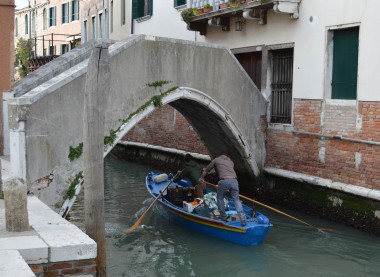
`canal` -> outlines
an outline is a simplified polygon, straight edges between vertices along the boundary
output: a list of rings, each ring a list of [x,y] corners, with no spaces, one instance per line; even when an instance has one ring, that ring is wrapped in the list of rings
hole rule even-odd
[[[269,217],[274,226],[262,245],[249,247],[236,245],[196,233],[169,222],[154,209],[146,217],[142,226],[126,237],[124,233],[146,209],[153,200],[145,188],[144,178],[154,168],[120,160],[110,155],[105,159],[105,216],[106,226],[107,276],[231,276],[235,277],[258,276],[380,276],[380,238],[348,227],[278,207],[277,208],[317,227],[334,229],[332,233],[322,233],[287,217],[264,208],[257,209]],[[70,213],[70,220],[84,231],[83,192]]]

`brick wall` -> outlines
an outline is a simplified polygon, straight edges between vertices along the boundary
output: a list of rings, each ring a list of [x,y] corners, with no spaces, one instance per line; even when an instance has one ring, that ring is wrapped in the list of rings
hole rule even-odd
[[[0,94],[2,97],[2,93],[10,91],[13,89],[13,84],[14,80],[13,76],[14,64],[14,10],[14,0],[2,0],[1,2],[2,6],[0,8],[0,25],[1,27],[0,36]],[[2,103],[0,106],[0,154],[4,153],[3,152],[3,120]]]
[[[298,134],[283,130],[277,130],[268,128],[268,153],[267,166],[279,168],[329,179],[340,182],[376,189],[380,189],[380,146],[356,142]],[[380,102],[359,102],[358,106],[327,105],[323,106],[321,100],[310,100],[294,99],[294,130],[305,132],[320,133],[331,135],[340,135],[346,138],[366,140],[379,141],[380,129]],[[362,123],[358,125],[357,118],[361,118]]]
[[[204,154],[208,154],[207,150],[195,131],[185,118],[177,111],[169,105],[165,105],[148,116],[146,117],[129,132],[124,138],[126,140],[136,142],[148,143],[154,145],[158,145],[171,148],[175,148],[186,151]]]
[[[96,272],[96,264],[95,260],[91,259],[92,260],[65,261],[67,262],[52,263],[29,265],[32,270],[37,277],[51,277],[80,274],[84,274],[91,275],[95,276]]]
[[[280,130],[273,128],[267,128],[267,159],[266,166],[274,167],[324,178],[339,182],[357,185],[372,189],[380,189],[380,146],[342,140],[297,134],[287,130]],[[380,141],[380,102],[360,102],[356,105],[344,105],[324,104],[322,100],[316,100],[294,99],[293,130],[312,133],[322,133],[328,135],[340,135],[346,138],[376,141]],[[186,151],[207,154],[207,150],[195,132],[184,117],[170,106],[166,105],[143,120],[126,135],[125,140],[141,142],[181,149]],[[267,127],[266,118],[262,118],[262,127],[264,131]]]

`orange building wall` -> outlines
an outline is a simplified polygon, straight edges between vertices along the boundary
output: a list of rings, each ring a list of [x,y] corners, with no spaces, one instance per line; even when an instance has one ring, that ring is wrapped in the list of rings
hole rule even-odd
[[[14,4],[14,0],[0,0],[0,93],[2,98],[2,92],[7,92],[13,89],[14,56]],[[0,154],[4,153],[3,152],[3,126],[2,109],[2,105],[0,105]]]

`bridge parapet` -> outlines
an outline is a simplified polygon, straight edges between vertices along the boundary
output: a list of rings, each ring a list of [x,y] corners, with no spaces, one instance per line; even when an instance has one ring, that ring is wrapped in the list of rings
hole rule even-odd
[[[161,92],[146,85],[159,80],[171,81],[168,85],[174,88],[167,96],[160,98],[166,104],[170,104],[186,117],[203,140],[211,155],[215,156],[220,150],[225,150],[231,155],[240,174],[259,176],[265,160],[265,135],[261,124],[266,120],[267,102],[229,49],[216,45],[180,40],[139,35],[114,43],[109,47],[110,63],[110,92],[105,97],[105,130],[100,130],[106,137],[117,130],[115,143],[130,126],[137,124],[144,116],[158,108],[152,104],[152,97],[159,97]],[[72,161],[68,158],[71,147],[77,147],[83,140],[83,102],[88,58],[92,47],[100,42],[94,41],[77,49],[78,57],[73,53],[69,56],[58,59],[34,72],[32,76],[18,84],[15,90],[15,98],[9,101],[10,113],[10,133],[15,143],[11,148],[12,168],[21,167],[16,175],[25,179],[29,185],[41,177],[54,173],[55,179],[50,185],[54,185],[56,181],[65,182],[60,190],[55,187],[55,191],[64,191],[67,187],[68,179],[81,169],[81,159]],[[129,121],[128,128],[120,128],[131,115],[135,115]]]

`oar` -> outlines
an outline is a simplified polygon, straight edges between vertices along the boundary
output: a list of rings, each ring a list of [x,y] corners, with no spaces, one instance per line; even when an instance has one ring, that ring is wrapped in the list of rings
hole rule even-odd
[[[147,209],[142,215],[130,228],[126,233],[126,235],[133,231],[139,226],[146,215],[151,208],[152,208],[155,203],[162,195],[170,185],[176,177],[179,174],[177,173],[170,181],[168,184],[160,193],[150,205]]]
[[[308,226],[316,229],[320,232],[328,232],[333,231],[333,229],[327,228],[318,228],[312,225],[297,218],[286,213],[276,209],[272,207],[258,201],[239,194],[240,197],[247,200],[260,205],[281,214],[293,219],[297,221],[307,225]],[[215,188],[217,188],[218,187],[214,184],[213,184],[206,181],[205,180],[206,184],[213,186]]]

